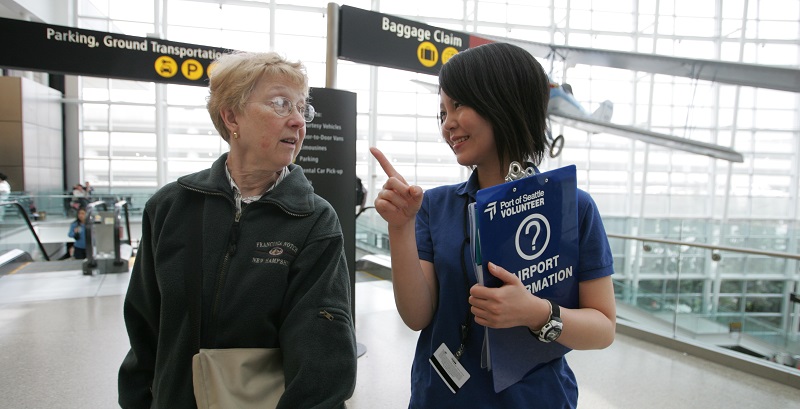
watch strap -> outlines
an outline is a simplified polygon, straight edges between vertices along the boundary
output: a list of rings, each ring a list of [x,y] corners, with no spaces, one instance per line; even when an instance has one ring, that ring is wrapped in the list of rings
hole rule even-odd
[[[554,318],[560,318],[560,307],[559,305],[548,300],[549,305],[550,303],[551,309],[551,314],[549,320],[551,320]]]
[[[533,330],[528,328],[531,334],[536,337],[539,338],[542,329],[552,320],[554,316],[560,317],[560,309],[557,304],[552,303],[550,300],[545,299],[550,306],[550,314],[548,318],[543,326],[540,330]],[[555,313],[559,315],[554,315],[554,305],[555,307]]]

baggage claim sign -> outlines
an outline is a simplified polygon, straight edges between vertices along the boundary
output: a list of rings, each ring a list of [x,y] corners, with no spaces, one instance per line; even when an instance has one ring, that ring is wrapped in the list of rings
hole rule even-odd
[[[340,14],[340,33],[339,58],[365,64],[382,66],[428,74],[437,75],[442,65],[459,52],[492,41],[464,33],[452,31],[389,15],[341,5]]]
[[[64,74],[93,76],[131,80],[202,86],[207,86],[207,70],[214,59],[231,50],[175,42],[153,38],[146,38],[60,26],[0,18],[0,38],[15,39],[4,43],[4,49],[0,56],[0,66],[4,67]]]

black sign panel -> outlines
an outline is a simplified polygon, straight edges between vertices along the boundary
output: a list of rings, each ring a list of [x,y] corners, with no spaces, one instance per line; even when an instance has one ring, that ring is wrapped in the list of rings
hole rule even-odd
[[[6,39],[0,58],[0,66],[18,69],[143,81],[203,86],[208,86],[207,68],[215,58],[231,50],[150,38],[139,37],[17,20],[0,18],[0,38]]]
[[[436,75],[443,64],[460,51],[491,41],[460,32],[445,29],[389,15],[342,5],[340,9],[340,31],[339,58],[365,64],[376,65]]]
[[[355,195],[356,131],[356,94],[351,92],[326,88],[312,88],[309,95],[317,114],[314,120],[306,125],[306,134],[302,148],[294,162],[303,168],[306,176],[312,184],[316,193],[327,200],[336,209],[343,231],[346,255],[352,283],[355,283],[355,221],[356,199]]]

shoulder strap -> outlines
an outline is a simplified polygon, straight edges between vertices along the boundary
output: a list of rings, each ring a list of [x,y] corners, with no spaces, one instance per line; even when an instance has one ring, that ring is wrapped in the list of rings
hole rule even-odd
[[[187,219],[189,226],[187,238],[191,238],[199,249],[196,257],[191,257],[187,262],[187,267],[184,278],[186,291],[187,307],[190,323],[190,334],[195,346],[195,350],[199,351],[200,347],[201,325],[202,286],[203,274],[202,268],[203,248],[203,214],[205,199],[202,194],[198,194],[200,199],[196,201],[197,205],[191,207],[188,211],[192,214]]]

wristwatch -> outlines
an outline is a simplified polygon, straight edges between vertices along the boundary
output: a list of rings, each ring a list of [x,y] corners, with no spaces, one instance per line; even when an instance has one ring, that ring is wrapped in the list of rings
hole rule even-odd
[[[563,323],[560,317],[560,307],[556,304],[548,300],[544,300],[549,303],[551,312],[548,320],[540,330],[536,331],[529,329],[532,334],[537,337],[539,341],[546,343],[554,341],[561,335],[563,327]]]

